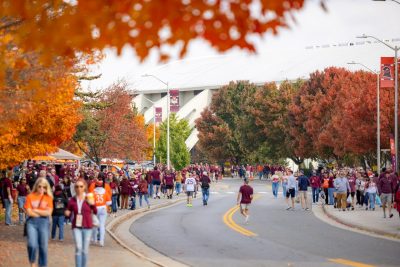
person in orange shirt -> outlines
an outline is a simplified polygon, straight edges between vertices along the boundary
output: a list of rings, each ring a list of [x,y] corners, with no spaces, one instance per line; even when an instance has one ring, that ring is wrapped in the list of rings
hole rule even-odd
[[[96,183],[99,181],[101,181],[103,185],[103,180],[99,179],[96,180],[89,185],[88,190],[89,193],[93,193],[96,187]],[[109,184],[110,183],[104,183],[104,186],[102,185],[106,191],[111,197],[112,194],[112,190]]]
[[[43,177],[42,172],[44,172],[44,176],[45,178],[46,173],[45,171],[40,171],[40,176],[35,183],[31,193],[27,196],[24,208],[28,217],[26,221],[26,230],[27,238],[28,256],[31,266],[36,266],[36,254],[39,253],[38,262],[38,266],[47,266],[48,243],[49,235],[49,216],[51,216],[53,209],[53,195],[48,181]]]
[[[107,192],[107,191],[103,185],[103,180],[99,180],[95,183],[95,187],[93,191],[95,203],[97,210],[97,216],[98,218],[100,223],[98,228],[94,229],[92,237],[92,242],[97,243],[101,246],[103,247],[104,246],[105,236],[105,225],[107,217],[107,207],[111,205],[112,204],[111,197],[111,193]]]

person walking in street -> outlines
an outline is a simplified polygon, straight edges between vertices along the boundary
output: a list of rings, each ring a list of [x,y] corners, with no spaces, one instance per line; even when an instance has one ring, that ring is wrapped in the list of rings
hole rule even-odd
[[[96,214],[97,210],[93,196],[93,195],[86,197],[87,185],[84,179],[78,179],[75,184],[75,189],[76,195],[69,200],[67,208],[65,212],[65,216],[70,218],[73,213],[72,220],[72,230],[74,239],[75,247],[75,267],[86,267],[87,265],[89,250],[90,240],[92,233],[93,224],[92,219],[92,214]]]
[[[305,176],[303,171],[301,169],[300,171],[300,175],[298,178],[298,186],[301,203],[302,209],[308,211],[309,209],[307,193],[308,194],[309,179]]]
[[[321,185],[321,181],[320,177],[316,174],[316,171],[314,171],[313,170],[312,175],[309,180],[312,190],[312,199],[314,204],[319,202],[319,196]]]
[[[393,189],[393,182],[390,175],[389,171],[388,171],[379,179],[378,184],[378,192],[382,203],[383,213],[383,217],[386,218],[386,207],[388,210],[389,218],[393,217],[392,211],[392,207]]]
[[[244,184],[240,187],[239,192],[237,198],[237,205],[239,205],[241,214],[245,217],[245,223],[247,224],[249,221],[250,216],[249,211],[249,207],[251,204],[253,197],[254,192],[252,187],[249,184],[249,179],[244,179]]]
[[[64,214],[67,207],[68,201],[66,198],[60,185],[56,185],[55,188],[53,203],[53,207],[54,207],[52,215],[52,227],[51,236],[52,240],[55,240],[57,227],[58,227],[59,231],[59,241],[63,241],[64,239],[64,228],[65,216]]]
[[[272,176],[271,178],[272,180],[272,189],[273,195],[275,199],[278,197],[279,183],[279,176],[276,171]]]
[[[182,190],[182,180],[183,182],[182,172],[180,171],[178,171],[175,177],[175,186],[176,194],[178,197],[181,192]]]
[[[105,236],[105,227],[107,216],[107,207],[111,205],[112,203],[110,194],[107,192],[103,186],[103,181],[101,180],[97,180],[95,186],[96,184],[96,186],[93,192],[97,211],[96,215],[99,221],[99,227],[94,229],[93,231],[92,240],[94,243],[98,243],[102,248],[104,246]],[[96,241],[99,240],[99,242]]]
[[[17,191],[18,213],[19,211],[19,224],[22,225],[23,225],[26,219],[24,207],[26,200],[26,196],[30,193],[30,189],[26,181],[26,179],[27,178],[23,177],[18,185],[16,189]]]
[[[287,206],[286,210],[290,210],[291,208],[294,212],[295,193],[295,191],[297,184],[296,179],[293,174],[293,171],[289,170],[288,172],[289,176],[288,177],[288,182],[286,196],[286,200]],[[291,207],[289,204],[289,196],[291,199]]]
[[[200,180],[201,188],[202,189],[203,205],[204,206],[208,205],[208,201],[210,192],[210,185],[211,181],[209,177],[208,176],[206,171],[204,171],[202,176]]]
[[[144,199],[147,204],[148,209],[150,209],[149,197],[148,192],[148,185],[145,174],[141,178],[141,179],[138,186],[139,196],[139,204],[141,208],[142,206],[142,198],[144,198]]]
[[[344,170],[340,170],[337,178],[335,179],[334,184],[336,190],[337,202],[337,207],[340,211],[341,208],[344,212],[345,211],[347,206],[347,192],[350,192],[350,186],[348,180],[345,176]]]
[[[186,178],[185,183],[185,188],[187,196],[187,207],[192,207],[192,201],[195,189],[196,183],[195,175],[196,175],[194,171],[190,176]]]
[[[53,195],[49,184],[46,178],[38,178],[35,183],[30,194],[27,196],[24,208],[25,208],[28,217],[26,221],[27,244],[29,263],[30,261],[31,266],[36,266],[36,255],[38,251],[38,265],[42,267],[48,266],[47,265],[49,230],[49,216],[51,216],[53,209]]]

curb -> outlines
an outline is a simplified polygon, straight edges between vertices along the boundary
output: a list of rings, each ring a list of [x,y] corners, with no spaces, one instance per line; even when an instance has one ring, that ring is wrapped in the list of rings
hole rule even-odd
[[[167,267],[167,266],[157,261],[150,258],[135,250],[131,248],[127,245],[113,232],[119,225],[127,220],[128,220],[135,216],[151,211],[153,212],[159,209],[164,208],[185,200],[184,198],[180,199],[177,199],[170,202],[163,203],[152,206],[151,210],[144,208],[130,212],[124,214],[108,223],[106,227],[106,230],[111,237],[120,245],[139,258],[150,262],[156,265],[157,266],[163,267]]]
[[[335,216],[328,212],[324,205],[322,205],[322,209],[324,214],[331,219],[338,223],[346,226],[352,228],[363,231],[380,236],[385,237],[396,239],[396,241],[400,241],[400,235],[398,234],[394,234],[383,231],[362,226],[347,222]]]

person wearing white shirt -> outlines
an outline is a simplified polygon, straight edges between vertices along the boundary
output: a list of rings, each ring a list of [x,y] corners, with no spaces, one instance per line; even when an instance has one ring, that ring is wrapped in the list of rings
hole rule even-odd
[[[289,170],[288,173],[288,180],[287,185],[286,200],[287,206],[288,206],[286,210],[290,210],[290,209],[294,210],[294,201],[296,188],[297,184],[296,179],[293,174],[293,171]],[[291,199],[291,207],[289,204],[289,196]]]
[[[187,195],[187,207],[192,207],[192,200],[195,189],[196,184],[195,173],[193,173],[188,177],[186,178],[185,183],[185,188]]]

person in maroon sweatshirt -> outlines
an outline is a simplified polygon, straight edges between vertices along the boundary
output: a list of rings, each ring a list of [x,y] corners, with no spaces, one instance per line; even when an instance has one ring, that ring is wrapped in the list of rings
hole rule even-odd
[[[383,212],[384,216],[382,217],[386,218],[386,207],[388,208],[389,216],[389,218],[392,218],[393,216],[391,209],[392,209],[393,191],[394,193],[393,182],[393,175],[388,171],[387,171],[384,176],[381,177],[378,182],[378,193],[380,197],[382,204]]]
[[[121,209],[128,209],[128,202],[131,191],[131,186],[130,182],[125,174],[123,174],[122,177],[122,182],[121,180],[120,185],[121,203]]]
[[[309,179],[312,190],[312,195],[313,203],[318,203],[319,199],[319,195],[321,186],[321,178],[317,175],[315,171],[314,172],[313,170],[312,175]]]

